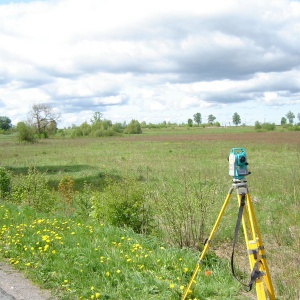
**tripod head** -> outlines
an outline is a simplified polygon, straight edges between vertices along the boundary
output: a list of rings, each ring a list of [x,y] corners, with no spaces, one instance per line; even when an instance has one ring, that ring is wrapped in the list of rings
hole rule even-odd
[[[242,148],[232,148],[229,155],[228,159],[229,163],[229,175],[233,177],[233,179],[242,180],[247,175],[252,174],[247,169],[248,162],[247,161],[246,151]]]

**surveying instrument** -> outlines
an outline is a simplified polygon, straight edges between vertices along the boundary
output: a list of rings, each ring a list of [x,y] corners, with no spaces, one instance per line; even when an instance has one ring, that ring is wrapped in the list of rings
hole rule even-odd
[[[238,217],[235,229],[233,246],[231,258],[231,267],[234,277],[239,281],[234,272],[233,260],[234,254],[234,250],[240,226],[242,224],[249,260],[251,272],[251,278],[249,284],[243,284],[250,291],[254,284],[258,300],[262,300],[266,299],[275,300],[275,295],[268,268],[264,248],[249,193],[245,176],[251,174],[247,169],[248,162],[244,148],[232,148],[228,157],[229,165],[229,175],[233,178],[232,182],[233,182],[212,230],[208,238],[205,242],[204,248],[194,270],[190,280],[183,294],[181,299],[185,300],[187,296],[191,293],[191,287],[199,270],[212,239],[222,217],[234,189],[236,190],[239,207]]]

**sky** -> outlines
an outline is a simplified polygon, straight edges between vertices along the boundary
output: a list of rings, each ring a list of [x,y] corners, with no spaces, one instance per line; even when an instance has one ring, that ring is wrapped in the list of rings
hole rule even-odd
[[[232,116],[236,112],[240,115],[242,123],[253,126],[256,121],[280,124],[281,119],[291,110],[296,117],[300,111],[300,1],[292,0],[180,0],[174,1],[164,0],[58,0],[28,1],[0,0],[0,116],[8,116],[14,125],[21,121],[25,121],[34,104],[49,104],[61,117],[59,128],[90,122],[95,112],[101,112],[104,118],[115,122],[129,122],[133,119],[150,123],[160,123],[164,121],[174,123],[184,123],[196,113],[201,113],[203,123],[207,122],[208,115],[212,114],[221,125],[232,125]]]

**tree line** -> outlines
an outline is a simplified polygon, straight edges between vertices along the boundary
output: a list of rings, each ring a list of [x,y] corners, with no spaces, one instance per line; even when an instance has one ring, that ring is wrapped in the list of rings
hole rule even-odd
[[[144,121],[140,123],[139,121],[133,119],[129,124],[117,122],[113,124],[111,121],[103,118],[103,114],[99,112],[95,112],[89,123],[86,121],[79,126],[73,125],[67,129],[58,129],[57,125],[61,118],[61,114],[57,112],[48,104],[35,104],[29,113],[27,121],[19,122],[16,126],[12,126],[11,120],[5,116],[0,116],[0,133],[8,133],[13,130],[16,131],[19,141],[33,142],[40,138],[46,138],[58,132],[64,135],[67,130],[71,137],[77,137],[92,136],[96,137],[105,136],[110,136],[124,134],[138,134],[142,133],[142,128],[156,128],[179,125],[165,121],[159,124],[153,124],[149,123],[148,126]],[[195,124],[199,126],[214,126],[219,127],[221,126],[214,115],[210,114],[207,118],[207,123],[203,124],[202,121],[202,116],[199,111],[192,116],[194,117],[187,120],[187,126],[191,127]],[[289,126],[294,124],[295,114],[290,111],[281,119],[281,126]],[[274,130],[276,126],[275,124],[263,123],[256,121],[255,124],[255,129]],[[241,125],[241,117],[236,111],[232,117],[232,123],[236,126]],[[300,125],[300,113],[298,113],[297,117],[299,121],[298,125]]]
[[[281,125],[288,125],[286,124],[293,125],[294,123],[295,115],[293,112],[289,111],[285,116],[281,118]],[[193,119],[189,118],[187,122],[188,126],[192,127],[194,123],[198,125],[199,127],[202,123],[202,116],[199,112],[193,115]],[[207,119],[207,125],[215,126],[219,127],[220,123],[219,122],[215,122],[216,118],[214,115],[210,114]],[[232,123],[237,126],[241,124],[241,119],[240,115],[236,112],[235,112],[232,117]],[[299,121],[298,126],[300,123],[300,112],[299,114],[298,112],[297,117]],[[255,124],[261,124],[260,122],[256,121]],[[274,126],[276,126],[275,124],[274,122]]]

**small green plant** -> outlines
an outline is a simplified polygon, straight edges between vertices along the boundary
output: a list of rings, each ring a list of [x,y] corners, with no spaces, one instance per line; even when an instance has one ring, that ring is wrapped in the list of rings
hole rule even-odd
[[[2,167],[0,167],[0,196],[1,198],[5,198],[9,195],[11,188],[11,172],[6,169]]]
[[[71,176],[67,175],[65,175],[60,181],[58,186],[58,190],[59,192],[62,196],[67,204],[70,205],[72,204],[72,201],[74,193],[74,180]]]
[[[142,185],[142,184],[132,179],[128,178],[120,182],[111,183],[105,188],[103,192],[92,197],[93,205],[93,215],[94,217],[106,220],[113,225],[120,227],[131,227],[135,232],[142,233],[147,233],[151,231],[152,224],[151,223],[153,216],[151,207],[147,200],[146,193]]]
[[[76,214],[85,218],[89,217],[92,211],[92,198],[94,193],[91,188],[91,184],[89,184],[85,181],[83,185],[83,188],[81,192],[79,192],[77,191],[75,195],[74,200],[76,208]]]
[[[67,175],[65,175],[60,181],[58,185],[58,192],[60,193],[64,207],[65,212],[69,214],[73,212],[74,212],[73,202],[74,194],[74,180],[71,176]]]

